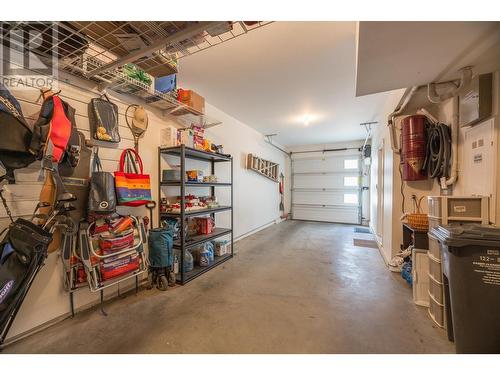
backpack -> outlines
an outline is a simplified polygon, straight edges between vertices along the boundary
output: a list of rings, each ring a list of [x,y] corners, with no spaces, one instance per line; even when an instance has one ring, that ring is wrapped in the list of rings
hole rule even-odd
[[[42,170],[47,170],[46,179],[47,184],[47,178],[51,178],[55,185],[57,200],[74,200],[71,194],[68,193],[63,184],[59,171],[59,167],[64,163],[63,171],[66,176],[72,174],[72,170],[78,166],[81,151],[80,138],[75,123],[75,110],[67,103],[62,100],[58,95],[51,92],[51,90],[47,90],[41,92],[45,99],[41,108],[39,116],[34,125],[32,138],[30,144],[30,151],[35,155],[38,160],[42,160]]]
[[[26,122],[19,102],[15,99],[4,85],[0,83],[0,131],[2,135],[0,138],[0,163],[5,170],[5,173],[0,173],[0,181],[6,179],[11,183],[15,183],[13,170],[26,167],[30,164],[35,161],[35,156],[29,149],[33,131],[31,126]]]
[[[75,123],[75,110],[67,103],[60,98],[56,93],[47,97],[44,101],[41,108],[39,116],[34,125],[33,130],[33,135],[29,144],[29,148],[39,161],[48,155],[52,155],[52,161],[58,164],[67,158],[72,159],[79,153],[72,149],[71,141],[78,142],[79,139]]]

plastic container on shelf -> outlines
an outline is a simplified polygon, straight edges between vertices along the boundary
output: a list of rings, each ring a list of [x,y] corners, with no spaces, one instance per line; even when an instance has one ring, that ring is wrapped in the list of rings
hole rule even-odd
[[[489,202],[488,204],[489,197],[485,196],[428,196],[428,206],[429,218],[440,219],[440,223],[447,225],[448,224],[454,222],[476,222],[484,224],[488,224],[489,220]],[[430,224],[430,228],[436,227]]]
[[[201,267],[206,267],[210,265],[211,264],[210,259],[211,257],[209,248],[207,246],[203,246],[203,247],[199,249],[199,253],[198,258],[200,268]]]
[[[444,328],[445,323],[444,318],[444,305],[435,300],[429,292],[429,307],[428,311],[431,318],[440,328]]]
[[[212,241],[205,243],[205,246],[209,253],[209,264],[213,264],[215,260],[215,247]]]
[[[438,240],[435,236],[430,233],[428,234],[429,240],[429,254],[430,254],[435,258],[441,260],[441,254],[440,245]]]
[[[451,220],[451,218],[471,220],[480,220],[483,216],[486,211],[487,213],[487,201],[486,197],[448,197],[447,202],[447,215]],[[484,204],[486,207],[483,207]]]
[[[428,255],[429,259],[429,275],[437,281],[442,283],[443,280],[442,276],[442,272],[441,261],[438,259],[434,257],[429,253]]]
[[[184,253],[184,266],[183,268],[184,272],[188,272],[193,270],[194,266],[194,260],[192,254],[187,250],[185,250]]]
[[[429,289],[429,293],[434,299],[436,301],[441,304],[444,304],[444,298],[443,283],[439,282],[429,275],[429,285],[428,283]]]
[[[442,197],[440,196],[429,196],[428,199],[428,213],[430,217],[440,218],[442,215],[441,205]]]

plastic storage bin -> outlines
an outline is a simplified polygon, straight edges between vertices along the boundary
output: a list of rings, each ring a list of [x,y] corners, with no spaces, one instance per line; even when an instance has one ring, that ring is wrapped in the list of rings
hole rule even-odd
[[[155,78],[154,86],[155,90],[160,92],[163,93],[167,93],[175,89],[176,87],[176,74],[172,74],[167,76],[159,77]]]
[[[442,276],[442,272],[441,261],[438,259],[434,257],[429,253],[428,258],[429,256],[429,275],[437,281],[442,283],[443,279]]]
[[[427,250],[414,248],[412,252],[412,286],[413,300],[416,305],[428,307],[429,305],[429,297],[428,293],[429,287],[429,259],[427,255]]]
[[[441,328],[444,328],[445,321],[444,320],[444,305],[440,303],[433,298],[429,291],[429,307],[428,311],[431,318],[434,322],[436,324]]]
[[[180,169],[174,168],[176,169],[166,169],[162,171],[162,182],[172,182],[170,181],[179,182],[181,179],[181,173]]]
[[[448,197],[447,202],[447,215],[449,219],[453,218],[471,220],[481,220],[483,212],[482,205],[482,197],[472,197],[468,198],[464,197]]]
[[[428,196],[428,207],[429,217],[432,217],[436,219],[441,219],[441,223],[446,225],[453,222],[475,222],[484,224],[488,224],[489,220],[489,210],[488,203],[489,197],[485,196]],[[430,228],[432,228],[431,223],[430,224]]]
[[[436,237],[429,233],[428,235],[429,239],[429,254],[430,254],[435,258],[439,260],[441,260],[441,253],[440,246],[439,242]]]
[[[445,292],[450,301],[453,334],[457,353],[500,353],[500,321],[499,317],[500,301],[500,228],[485,225],[473,224],[467,224],[460,226],[449,226],[433,229],[432,234],[440,241],[447,287]]]
[[[428,283],[429,289],[429,293],[432,298],[436,301],[441,304],[444,304],[444,302],[443,283],[439,282],[429,275],[429,285]]]

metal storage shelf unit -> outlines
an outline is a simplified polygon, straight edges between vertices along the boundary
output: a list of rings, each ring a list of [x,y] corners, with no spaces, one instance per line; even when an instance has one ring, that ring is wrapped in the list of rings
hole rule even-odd
[[[174,241],[174,248],[180,250],[180,254],[179,273],[177,278],[177,282],[183,285],[224,262],[233,257],[233,193],[232,189],[233,175],[233,158],[229,155],[217,154],[194,149],[183,145],[175,147],[158,148],[158,176],[162,176],[162,155],[167,155],[179,157],[180,161],[181,177],[180,181],[158,182],[158,200],[161,199],[163,186],[177,186],[180,188],[181,206],[180,212],[159,212],[159,222],[164,218],[171,217],[180,219],[181,227],[179,240]],[[230,254],[215,257],[214,263],[206,267],[195,266],[192,271],[184,272],[184,255],[185,251],[191,248],[204,243],[230,234],[230,244],[231,250]],[[215,196],[215,187],[229,187],[231,190],[229,206],[221,206],[208,209],[198,210],[186,211],[185,204],[186,189],[190,187],[204,187],[209,188],[212,196]],[[186,159],[191,159],[210,163],[210,168],[211,174],[215,174],[215,164],[221,162],[226,162],[230,164],[230,182],[218,183],[212,183],[190,182],[185,180],[186,172]],[[185,231],[185,225],[183,225],[188,217],[205,215],[209,214],[215,221],[215,213],[221,212],[230,211],[230,228],[215,228],[212,233],[204,235],[198,235],[187,238]]]

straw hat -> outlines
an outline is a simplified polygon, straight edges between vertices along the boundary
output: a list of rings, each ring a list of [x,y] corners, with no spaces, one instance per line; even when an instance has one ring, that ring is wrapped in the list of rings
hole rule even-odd
[[[146,110],[141,106],[136,106],[135,109],[132,120],[132,126],[136,128],[141,131],[145,131],[147,129],[148,125],[148,118]]]

